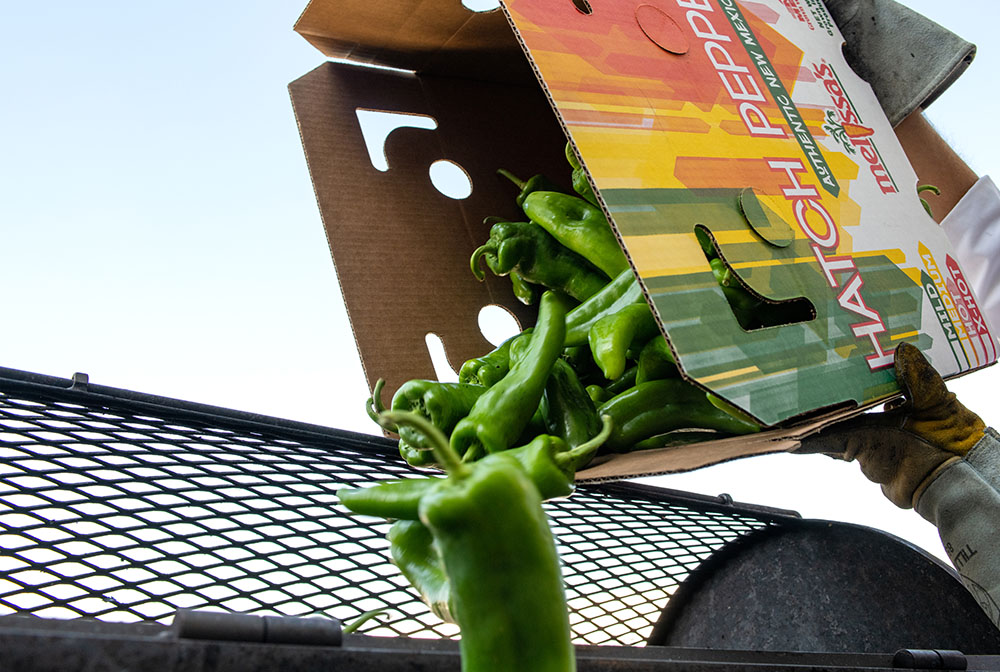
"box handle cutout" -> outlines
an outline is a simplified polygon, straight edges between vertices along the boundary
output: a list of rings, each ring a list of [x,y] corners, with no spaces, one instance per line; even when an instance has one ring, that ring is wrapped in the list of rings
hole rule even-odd
[[[462,4],[465,8],[477,13],[483,13],[493,11],[500,8],[500,4],[499,0],[462,0]]]
[[[766,328],[775,327],[805,322],[815,319],[817,314],[815,307],[809,299],[805,297],[777,300],[766,297],[749,286],[737,273],[721,253],[720,247],[707,227],[700,224],[695,226],[695,232],[701,246],[702,251],[722,292],[726,299],[740,328],[748,332]]]
[[[385,144],[388,137],[394,130],[405,127],[432,130],[437,129],[437,123],[434,118],[426,115],[357,108],[356,113],[372,166],[381,172],[385,172],[389,170],[388,160],[385,153]]]
[[[449,363],[444,345],[442,340],[438,335],[431,332],[425,335],[425,344],[427,348],[435,374],[436,379],[441,382],[458,382],[458,374]]]
[[[515,316],[505,307],[495,304],[489,304],[480,309],[478,316],[478,326],[483,337],[494,347],[498,346],[505,341],[520,333],[522,329]],[[458,382],[458,375],[448,359],[447,350],[441,337],[432,332],[425,334],[425,343],[434,371],[436,379],[441,382]]]

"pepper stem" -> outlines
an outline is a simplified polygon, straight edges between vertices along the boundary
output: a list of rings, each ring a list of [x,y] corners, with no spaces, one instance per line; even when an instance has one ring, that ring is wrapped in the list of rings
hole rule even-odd
[[[510,172],[502,168],[497,170],[497,173],[511,181],[519,189],[524,189],[527,183],[514,175]]]
[[[442,432],[427,419],[418,414],[406,411],[398,411],[388,410],[379,414],[379,424],[384,427],[393,426],[407,426],[423,434],[430,444],[436,461],[442,466],[449,476],[462,478],[469,474],[469,467],[464,464],[456,452],[449,444],[448,440]]]
[[[613,426],[612,417],[606,414],[601,416],[602,424],[602,428],[600,432],[591,439],[568,451],[556,454],[554,458],[558,466],[562,467],[575,464],[593,454],[607,440],[611,433]]]
[[[470,259],[470,267],[474,276],[481,282],[484,281],[485,273],[480,266],[480,259],[488,252],[493,251],[493,246],[489,243],[488,243],[481,246],[474,251]]]
[[[371,396],[366,400],[366,411],[369,417],[376,423],[381,425],[379,416],[385,409],[380,395],[385,384],[385,379],[379,378],[376,382]],[[395,428],[385,428],[391,431],[395,431]]]
[[[372,619],[382,615],[387,611],[387,608],[380,608],[365,612],[358,616],[358,617],[342,628],[342,634],[349,634],[357,631],[360,626]]]

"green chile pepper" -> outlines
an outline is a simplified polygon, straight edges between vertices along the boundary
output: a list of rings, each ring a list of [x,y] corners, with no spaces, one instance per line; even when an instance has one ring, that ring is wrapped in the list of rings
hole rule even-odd
[[[458,421],[451,434],[451,448],[467,460],[477,460],[485,454],[508,450],[521,434],[537,410],[547,379],[554,363],[561,354],[564,340],[566,308],[561,297],[551,290],[543,293],[539,305],[538,317],[523,357],[511,363],[510,371],[498,382],[481,394],[465,416]]]
[[[626,306],[644,301],[641,289],[631,269],[626,269],[616,276],[597,293],[567,313],[566,320],[566,333],[564,347],[587,345],[590,328],[602,317],[617,312]]]
[[[412,380],[402,386],[392,401],[401,407],[415,410],[430,418],[434,422],[439,422],[450,431],[449,425],[453,426],[471,404],[481,391],[476,392],[473,385],[471,395],[467,394],[471,386],[459,386],[454,390],[454,384],[445,384],[432,381]],[[408,434],[399,438],[398,444],[400,455],[410,466],[417,467],[432,466],[434,462],[433,455],[428,446],[409,443],[415,439],[420,442],[420,436],[415,437]],[[373,392],[366,402],[366,412],[374,422],[381,424],[380,415],[384,410],[381,395],[386,380],[380,378],[376,381]],[[385,427],[390,431],[399,431],[394,427]]]
[[[609,398],[615,396],[635,387],[638,370],[636,365],[630,367],[618,378],[605,385],[604,389]]]
[[[601,421],[593,401],[582,384],[571,366],[563,360],[557,360],[554,364],[544,390],[539,409],[545,424],[547,434],[559,437],[571,447],[575,447],[587,442],[601,431]]]
[[[643,345],[638,356],[637,363],[636,384],[640,384],[649,380],[668,378],[677,378],[680,374],[674,356],[669,345],[663,336],[658,334]]]
[[[752,295],[733,275],[730,269],[726,267],[721,258],[715,257],[709,261],[713,273],[739,324],[745,330],[755,329],[761,325],[757,314],[764,303]]]
[[[390,527],[387,536],[390,543],[390,552],[393,562],[403,575],[418,592],[433,613],[444,621],[454,623],[450,605],[450,584],[430,530],[418,520],[399,520]]]
[[[480,357],[467,360],[461,367],[458,375],[460,383],[481,385],[485,387],[490,387],[501,380],[507,373],[510,367],[510,348],[513,341],[522,334],[518,334],[506,340],[489,353]],[[524,333],[530,333],[533,328],[527,328]]]
[[[479,262],[484,259],[487,267],[496,275],[503,276],[515,271],[526,281],[566,293],[579,301],[584,301],[604,287],[608,279],[592,263],[562,245],[542,227],[532,222],[520,222],[498,221],[491,227],[489,241],[475,250],[470,258],[470,267],[476,278],[482,282],[484,275]]]
[[[590,349],[588,345],[578,345],[564,348],[561,358],[568,363],[581,381],[590,381],[595,379],[603,381],[603,374],[597,366],[593,359]]]
[[[704,391],[681,379],[664,379],[649,381],[638,385],[612,398],[599,407],[599,412],[610,416],[613,423],[613,431],[603,448],[611,452],[621,452],[633,450],[635,445],[646,439],[675,430],[696,428],[709,429],[728,434],[744,434],[760,431],[760,425],[735,417],[711,404]]]
[[[588,334],[589,343],[595,361],[604,373],[606,379],[613,380],[621,376],[626,368],[626,353],[633,343],[639,341],[645,342],[660,332],[654,316],[648,305],[644,303],[633,303],[614,313],[606,315],[594,323]]]
[[[532,305],[536,304],[540,295],[543,290],[539,285],[532,283],[522,277],[518,271],[512,270],[509,275],[512,291],[517,299],[522,303],[526,305]]]
[[[429,467],[435,465],[432,451],[425,447],[416,447],[411,445],[402,438],[398,440],[398,446],[401,457],[406,461],[409,466],[416,467]]]
[[[460,648],[462,672],[575,672],[575,658],[558,555],[539,492],[516,459],[505,453],[495,454],[491,460],[466,464],[450,446],[446,437],[423,417],[410,413],[382,413],[383,425],[408,426],[423,433],[448,475],[421,497],[418,508],[420,522],[431,534],[433,541],[429,546],[424,538],[410,546],[422,567],[431,566],[431,592],[441,600],[439,577],[433,569],[439,557],[447,582],[447,612],[461,628]]]
[[[572,187],[577,194],[595,206],[599,204],[596,196],[584,170],[571,144],[567,143],[565,147],[565,156],[572,169]]]
[[[525,198],[531,193],[535,191],[561,191],[561,188],[550,180],[544,174],[537,174],[527,180],[522,180],[506,169],[498,169],[497,173],[512,182],[519,190],[519,192],[515,199],[516,204],[521,208]]]
[[[579,197],[552,191],[534,191],[526,197],[522,206],[526,215],[547,231],[560,243],[589,261],[611,279],[630,267],[614,233],[601,209]]]
[[[585,388],[588,395],[596,406],[601,404],[608,400],[611,396],[602,386],[595,384],[590,384]]]
[[[460,383],[450,383],[417,379],[407,381],[394,394],[390,407],[397,411],[402,410],[416,412],[429,420],[444,433],[448,434],[462,419],[468,415],[478,400],[489,389],[484,386]],[[401,440],[409,447],[416,449],[427,448],[423,435],[407,427],[401,427],[398,431]]]
[[[450,457],[438,456],[448,469],[448,478],[420,500],[419,517],[432,533],[451,587],[449,605],[461,631],[460,650],[463,672],[574,672],[575,660],[559,558],[539,493],[515,459],[503,455],[487,464],[464,464],[453,451]],[[451,450],[441,435],[440,452]]]

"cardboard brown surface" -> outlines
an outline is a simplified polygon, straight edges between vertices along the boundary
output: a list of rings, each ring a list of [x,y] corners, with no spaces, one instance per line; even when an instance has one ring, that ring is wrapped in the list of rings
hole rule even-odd
[[[458,1],[444,3],[425,0],[409,0],[387,3],[364,0],[339,0],[335,3],[316,0],[309,4],[295,24],[295,30],[328,57],[434,74],[444,74],[496,81],[517,82],[532,79],[531,71],[502,11],[471,12]]]
[[[290,91],[327,237],[369,384],[385,377],[387,395],[411,378],[436,378],[424,340],[428,333],[438,334],[456,371],[467,358],[479,356],[494,348],[478,331],[478,313],[485,305],[504,304],[526,328],[534,322],[533,310],[518,303],[511,292],[509,280],[488,275],[484,283],[477,282],[470,270],[469,255],[488,238],[487,215],[517,217],[516,188],[495,172],[501,166],[526,177],[541,169],[555,175],[566,172],[561,133],[537,88],[415,75],[328,62],[291,84]],[[439,124],[436,130],[400,128],[389,134],[384,148],[390,169],[382,173],[372,165],[355,112],[358,108],[429,115]],[[463,200],[450,199],[436,190],[428,178],[428,167],[439,158],[455,161],[466,171],[473,183],[472,196]]]

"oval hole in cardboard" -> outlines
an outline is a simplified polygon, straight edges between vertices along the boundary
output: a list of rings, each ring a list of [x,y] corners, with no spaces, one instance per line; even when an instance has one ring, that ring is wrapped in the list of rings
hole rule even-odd
[[[444,195],[452,199],[461,200],[469,197],[472,192],[472,183],[471,178],[461,165],[449,160],[438,160],[431,164],[429,171],[430,180],[436,189]]]
[[[499,0],[462,0],[462,4],[465,8],[477,13],[493,11],[500,8],[500,4]]]
[[[661,9],[652,5],[644,4],[638,6],[635,10],[635,18],[641,30],[651,41],[662,49],[672,54],[681,55],[688,52],[689,46],[687,38],[680,25],[668,14]]]
[[[494,346],[498,346],[505,341],[521,332],[522,330],[515,316],[507,309],[498,305],[492,304],[483,307],[478,314],[478,324],[480,331],[486,340]]]

